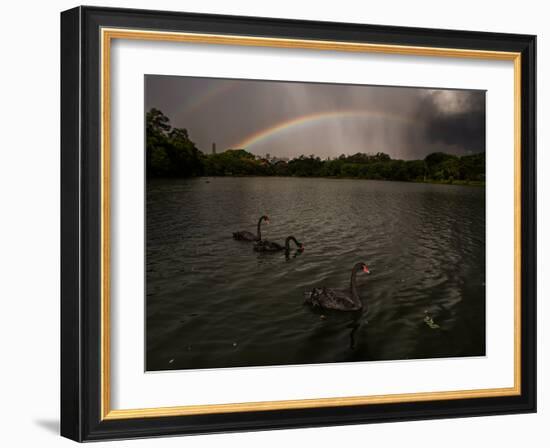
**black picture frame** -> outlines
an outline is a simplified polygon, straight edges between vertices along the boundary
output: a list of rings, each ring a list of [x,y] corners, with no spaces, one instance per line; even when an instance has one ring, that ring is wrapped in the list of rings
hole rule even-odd
[[[61,435],[77,441],[149,437],[157,436],[322,426],[379,422],[536,412],[536,74],[536,36],[526,35],[292,20],[92,7],[78,7],[61,13]],[[521,357],[521,394],[513,396],[437,400],[412,402],[192,415],[118,419],[101,419],[101,203],[100,100],[101,96],[100,31],[102,27],[329,41],[512,52],[521,53]]]

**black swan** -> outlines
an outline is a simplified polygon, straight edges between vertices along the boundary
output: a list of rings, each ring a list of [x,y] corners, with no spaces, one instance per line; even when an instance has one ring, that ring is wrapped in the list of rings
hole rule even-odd
[[[257,233],[256,235],[248,231],[240,231],[232,233],[235,240],[250,241],[261,241],[261,224],[264,219],[269,224],[269,219],[266,215],[260,216],[257,226]]]
[[[371,274],[366,264],[362,263],[358,263],[353,266],[351,277],[349,289],[343,290],[333,289],[324,287],[320,288],[315,288],[311,291],[305,293],[306,298],[304,302],[314,307],[318,307],[326,309],[345,311],[355,311],[363,308],[363,304],[357,292],[356,285],[356,274],[360,271]]]
[[[299,251],[304,251],[304,245],[296,240],[296,238],[292,236],[288,236],[285,241],[285,245],[284,246],[280,244],[266,240],[256,242],[253,249],[258,252],[278,252],[283,250],[287,253],[290,252],[290,241],[293,241],[297,247]]]

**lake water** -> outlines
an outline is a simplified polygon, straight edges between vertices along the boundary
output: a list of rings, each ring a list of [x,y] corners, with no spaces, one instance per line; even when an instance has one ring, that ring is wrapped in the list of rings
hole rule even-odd
[[[255,178],[205,178],[149,181],[147,189],[146,332],[146,370],[184,369],[471,356],[485,355],[485,189],[477,187],[357,180],[259,177]],[[368,309],[355,313],[314,310],[303,304],[304,291],[316,287],[348,288],[351,268],[359,261],[367,263],[372,274],[357,273],[358,291]],[[258,254],[252,250],[253,243],[232,240],[232,231],[245,230],[255,232],[259,216],[267,213],[271,223],[262,225],[263,238],[282,243],[287,235],[293,235],[306,246],[304,252]]]

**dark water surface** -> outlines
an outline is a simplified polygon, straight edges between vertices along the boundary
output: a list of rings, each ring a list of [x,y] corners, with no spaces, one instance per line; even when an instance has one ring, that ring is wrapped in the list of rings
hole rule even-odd
[[[406,359],[485,355],[485,188],[376,181],[263,177],[149,181],[147,191],[146,330],[147,370],[157,370]],[[324,285],[337,288],[348,287],[352,265],[361,260],[369,266],[371,274],[357,274],[358,291],[369,310],[355,313],[315,311],[303,304],[303,291]],[[232,231],[243,230],[255,232],[257,219],[266,213],[272,222],[262,227],[264,238],[281,243],[290,234],[305,244],[305,252],[285,257],[284,253],[257,254],[250,243],[232,240]]]

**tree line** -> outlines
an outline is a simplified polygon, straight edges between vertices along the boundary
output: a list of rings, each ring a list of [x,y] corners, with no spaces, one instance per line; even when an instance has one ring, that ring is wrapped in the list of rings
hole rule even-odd
[[[153,108],[146,115],[146,160],[148,177],[238,176],[286,176],[352,178],[379,180],[410,181],[480,184],[485,183],[485,153],[461,156],[438,152],[430,154],[422,160],[406,160],[392,159],[389,155],[379,152],[374,154],[360,153],[348,156],[343,154],[337,158],[323,160],[313,155],[308,156],[302,155],[289,161],[269,160],[257,157],[243,149],[231,149],[215,154],[206,154],[200,151],[190,138],[186,129],[174,128],[170,125],[169,119],[159,110]]]

